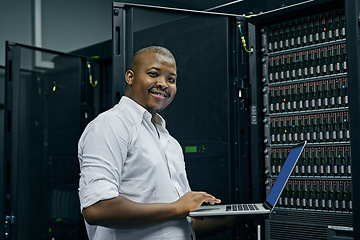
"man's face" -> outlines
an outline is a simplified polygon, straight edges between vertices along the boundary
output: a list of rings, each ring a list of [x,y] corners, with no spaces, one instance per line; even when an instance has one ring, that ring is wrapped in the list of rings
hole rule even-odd
[[[133,70],[128,70],[125,75],[129,90],[125,95],[126,95],[148,110],[152,115],[166,108],[172,101],[176,93],[176,64],[174,60],[168,57],[155,53],[144,53],[137,57],[137,62]]]

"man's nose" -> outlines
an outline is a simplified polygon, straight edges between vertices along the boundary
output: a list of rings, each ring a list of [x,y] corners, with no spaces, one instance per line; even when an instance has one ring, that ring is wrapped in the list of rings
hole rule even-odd
[[[161,77],[163,76],[159,77],[157,83],[156,81],[156,86],[162,88],[160,89],[164,89],[168,88],[168,83],[167,85],[166,77]]]

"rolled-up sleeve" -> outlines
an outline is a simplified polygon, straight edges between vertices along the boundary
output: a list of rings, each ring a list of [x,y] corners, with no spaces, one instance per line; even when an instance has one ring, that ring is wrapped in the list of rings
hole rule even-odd
[[[124,123],[115,117],[104,115],[106,116],[100,116],[87,126],[80,139],[78,145],[78,156],[80,167],[79,194],[81,207],[81,211],[86,208],[102,200],[110,199],[119,196],[119,186],[121,182],[121,170],[126,158],[127,150],[127,140],[129,135],[127,131],[128,127],[118,128],[113,127]],[[125,129],[122,132],[118,129]]]

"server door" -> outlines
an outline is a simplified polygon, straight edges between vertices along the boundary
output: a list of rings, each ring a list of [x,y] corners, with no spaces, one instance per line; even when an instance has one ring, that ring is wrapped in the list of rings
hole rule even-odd
[[[6,72],[5,139],[5,157],[3,165],[6,173],[1,182],[5,189],[2,201],[6,220],[3,234],[0,239],[81,239],[80,233],[81,221],[77,190],[79,173],[77,155],[77,143],[82,128],[85,123],[86,98],[84,94],[86,62],[84,58],[22,45],[14,43],[7,43]]]
[[[167,48],[175,55],[177,66],[177,92],[174,101],[160,114],[166,119],[169,132],[179,141],[183,148],[189,182],[192,189],[206,191],[222,199],[223,203],[247,201],[250,196],[249,191],[249,158],[245,157],[248,127],[247,123],[248,109],[245,102],[240,99],[238,88],[245,87],[244,80],[245,70],[246,55],[240,49],[240,34],[237,26],[240,21],[244,21],[243,16],[217,14],[204,12],[114,3],[113,12],[113,80],[112,99],[123,94],[125,87],[124,75],[134,53],[141,48],[152,45],[159,45]],[[231,234],[225,233],[210,239],[232,239]],[[239,184],[245,188],[239,189]]]
[[[114,25],[113,34],[114,54],[113,58],[114,80],[113,96],[122,95],[125,87],[124,75],[126,67],[129,67],[131,59],[134,53],[141,48],[152,45],[158,45],[166,47],[172,51],[176,58],[178,76],[176,97],[170,106],[161,113],[167,121],[167,126],[170,132],[180,143],[183,147],[189,180],[193,190],[205,190],[219,197],[225,202],[231,202],[232,192],[232,168],[232,155],[234,134],[231,127],[233,96],[232,89],[235,77],[234,62],[231,62],[234,46],[230,39],[231,30],[236,31],[235,23],[226,16],[185,12],[180,10],[160,9],[151,7],[114,4]],[[122,28],[127,30],[120,32]]]

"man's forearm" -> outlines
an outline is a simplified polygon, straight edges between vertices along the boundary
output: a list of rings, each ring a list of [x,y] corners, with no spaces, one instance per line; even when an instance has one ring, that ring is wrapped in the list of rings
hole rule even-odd
[[[121,228],[125,228],[137,225],[141,225],[150,224],[174,218],[186,217],[190,211],[193,211],[200,207],[203,202],[213,204],[221,202],[211,195],[204,192],[195,192],[191,191],[188,192],[176,201],[172,203],[137,203],[121,196],[111,199],[98,202],[91,206],[83,210],[83,214],[86,221],[91,225],[98,225],[108,227]]]
[[[83,214],[86,221],[91,225],[98,225],[108,227],[121,228],[125,228],[137,225],[145,225],[181,216],[177,211],[175,203],[165,203],[143,204],[134,202],[124,197],[120,196],[119,197],[107,200],[101,201],[83,210]]]

